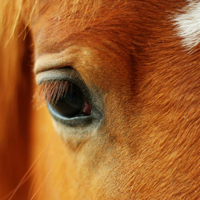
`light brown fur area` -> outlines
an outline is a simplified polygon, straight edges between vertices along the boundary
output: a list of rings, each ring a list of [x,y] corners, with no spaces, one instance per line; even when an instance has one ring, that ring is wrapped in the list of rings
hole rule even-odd
[[[183,12],[182,10],[191,1],[125,0],[22,0],[0,0],[0,57],[1,61],[0,74],[0,121],[0,199],[35,199],[53,200],[102,199],[132,199],[136,200],[153,199],[182,199],[193,200],[200,199],[200,92],[200,43],[189,52],[181,45],[182,39],[177,32],[173,17]],[[46,108],[33,109],[34,82],[32,76],[34,62],[46,54],[59,54],[73,47],[75,56],[71,62],[72,67],[77,71],[87,86],[95,102],[103,103],[102,110],[103,118],[98,127],[92,126],[88,129],[75,127],[71,128],[53,121],[58,134],[54,129],[50,115]],[[47,101],[55,101],[67,91],[67,82],[52,82],[43,82],[37,95],[40,99],[43,94]],[[64,133],[70,135],[69,139],[64,142],[60,136]],[[76,147],[72,148],[73,141],[79,141]]]

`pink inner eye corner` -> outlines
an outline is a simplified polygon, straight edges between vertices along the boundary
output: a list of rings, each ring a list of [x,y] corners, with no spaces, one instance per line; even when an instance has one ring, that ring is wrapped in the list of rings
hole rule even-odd
[[[83,110],[83,114],[86,115],[90,115],[91,113],[91,107],[88,102],[89,101],[85,100],[85,104]]]

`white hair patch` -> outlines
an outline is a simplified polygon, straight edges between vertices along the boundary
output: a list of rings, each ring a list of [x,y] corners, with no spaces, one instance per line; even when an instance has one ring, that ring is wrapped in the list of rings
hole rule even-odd
[[[175,19],[174,19],[176,27],[177,27],[178,34],[182,39],[183,37],[183,46],[190,50],[200,43],[200,2],[198,1],[187,1],[190,2],[187,6],[183,8],[182,12],[184,13],[182,14],[176,15]]]

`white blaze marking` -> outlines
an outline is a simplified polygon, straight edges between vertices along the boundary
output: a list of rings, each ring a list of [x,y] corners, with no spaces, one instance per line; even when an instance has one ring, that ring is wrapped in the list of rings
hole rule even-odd
[[[180,14],[175,17],[175,24],[177,27],[178,32],[179,36],[183,38],[183,46],[187,48],[187,49],[191,49],[200,43],[200,2],[198,1],[187,1],[190,2],[189,5],[182,9],[183,13],[184,14]]]

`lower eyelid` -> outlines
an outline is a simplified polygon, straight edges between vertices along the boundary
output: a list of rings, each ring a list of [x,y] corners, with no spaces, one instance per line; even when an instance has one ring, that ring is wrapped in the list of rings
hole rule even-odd
[[[83,126],[83,127],[92,123],[92,118],[94,118],[90,115],[86,116],[76,116],[72,118],[68,118],[58,114],[52,107],[48,102],[47,105],[48,109],[55,121],[60,122],[62,124],[64,124],[71,127]]]

